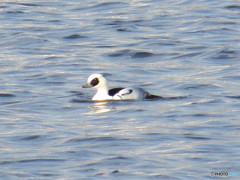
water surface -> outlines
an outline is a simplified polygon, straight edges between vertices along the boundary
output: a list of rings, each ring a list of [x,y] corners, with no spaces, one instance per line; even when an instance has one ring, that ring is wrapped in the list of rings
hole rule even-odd
[[[152,0],[140,1],[80,1],[74,0],[64,1],[56,0],[51,2],[42,0],[37,2],[29,0],[21,1],[2,0],[0,4],[0,38],[0,71],[1,75],[0,106],[0,179],[7,179],[194,179],[219,179],[210,172],[240,172],[239,114],[240,44],[240,23],[239,16],[240,10],[239,1],[208,1],[204,0],[194,1],[156,1]],[[161,95],[163,99],[152,101],[90,102],[95,90],[81,88],[90,74],[97,72],[110,73],[109,79],[112,87],[123,86],[139,86],[154,94]],[[240,178],[232,176],[227,179]]]

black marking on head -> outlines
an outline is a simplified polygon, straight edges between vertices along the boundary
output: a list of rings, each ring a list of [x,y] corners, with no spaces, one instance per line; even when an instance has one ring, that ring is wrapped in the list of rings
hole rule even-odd
[[[94,78],[90,83],[93,87],[99,84],[99,79],[98,78]]]
[[[115,89],[110,89],[108,93],[110,96],[113,96],[123,89],[125,88],[113,88]]]

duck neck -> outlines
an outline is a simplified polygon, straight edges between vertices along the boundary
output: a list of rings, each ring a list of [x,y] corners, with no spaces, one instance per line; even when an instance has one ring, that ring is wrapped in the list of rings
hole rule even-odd
[[[97,90],[97,94],[108,94],[108,87],[102,87]]]
[[[102,79],[101,84],[96,88],[97,90],[97,92],[93,98],[93,100],[108,100],[113,98],[110,96],[109,97],[108,91],[109,91],[108,87],[108,83],[107,83],[106,79]]]
[[[108,89],[109,91],[107,80],[104,78],[102,78],[102,82],[101,83],[97,89],[97,93],[103,93],[104,95],[104,93],[108,94]]]
[[[109,97],[108,90],[107,88],[99,88],[97,91],[97,92],[94,96],[92,100],[100,101],[103,100],[109,100],[113,98],[110,96]]]

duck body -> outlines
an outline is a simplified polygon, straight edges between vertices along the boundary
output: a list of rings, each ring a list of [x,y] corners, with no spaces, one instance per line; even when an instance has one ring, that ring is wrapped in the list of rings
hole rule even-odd
[[[148,92],[141,88],[135,87],[121,88],[117,88],[109,89],[108,86],[108,82],[106,78],[105,78],[103,74],[93,74],[89,76],[89,77],[86,85],[82,86],[84,88],[93,88],[97,89],[97,93],[93,96],[92,100],[95,101],[124,100],[142,100],[156,97],[155,98],[159,97],[160,99],[160,96],[152,95],[148,93]]]

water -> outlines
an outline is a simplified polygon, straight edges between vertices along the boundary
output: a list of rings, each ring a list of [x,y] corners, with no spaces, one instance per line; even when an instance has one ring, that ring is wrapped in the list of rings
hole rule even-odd
[[[75,0],[63,1],[22,1],[2,0],[0,4],[0,38],[0,61],[1,83],[0,98],[0,179],[139,179],[218,179],[218,175],[211,176],[211,172],[240,172],[239,114],[240,44],[240,6],[238,0],[226,1],[208,0],[190,1],[185,0],[173,1],[156,1],[152,0],[140,1],[79,1]],[[104,102],[95,103],[89,101],[94,94],[94,90],[81,88],[90,74],[97,72],[110,73],[111,86],[139,86],[154,94],[161,95],[164,99],[152,101]],[[239,176],[228,176],[228,179],[239,179]]]

